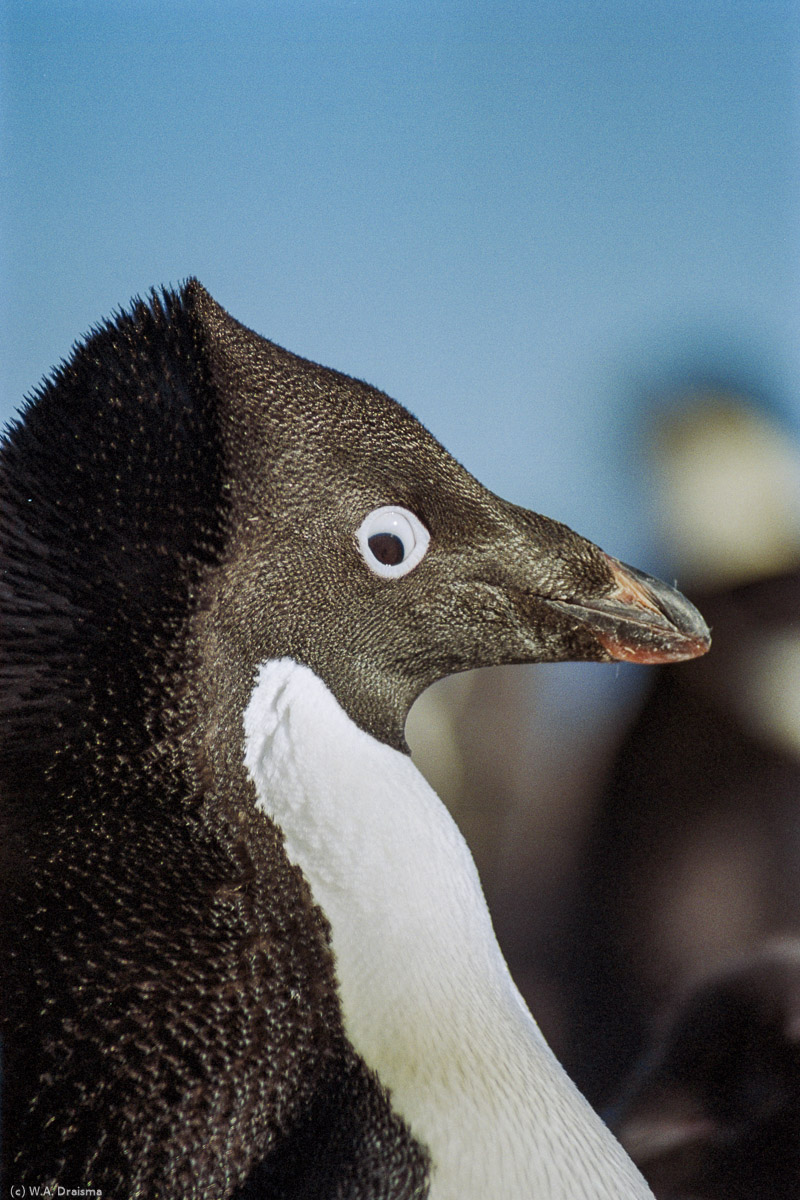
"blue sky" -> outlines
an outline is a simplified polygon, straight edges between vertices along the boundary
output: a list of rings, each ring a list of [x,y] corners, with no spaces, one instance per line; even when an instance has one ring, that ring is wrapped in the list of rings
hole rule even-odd
[[[3,14],[2,417],[92,324],[139,292],[195,274],[236,317],[290,349],[377,384],[408,406],[483,482],[517,502],[562,519],[622,557],[648,563],[652,515],[635,452],[645,396],[686,373],[705,372],[741,380],[798,420],[800,396],[798,337],[797,7],[774,0],[559,2],[232,2],[7,0]]]

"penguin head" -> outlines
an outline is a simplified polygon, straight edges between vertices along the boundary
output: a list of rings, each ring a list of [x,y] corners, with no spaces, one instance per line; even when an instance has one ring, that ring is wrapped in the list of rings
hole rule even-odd
[[[58,754],[70,727],[76,748],[87,743],[87,712],[103,709],[101,737],[135,754],[131,731],[138,720],[140,746],[156,736],[164,711],[181,716],[196,668],[212,692],[236,690],[239,717],[260,663],[287,656],[313,669],[360,728],[403,750],[405,717],[418,694],[441,676],[489,664],[567,660],[659,662],[701,655],[709,646],[709,632],[698,612],[674,590],[616,561],[562,524],[508,503],[481,486],[406,410],[377,389],[284,351],[236,322],[192,279],[177,293],[163,293],[95,331],[32,401],[4,447],[0,501],[9,715],[25,772],[30,772],[32,736]]]
[[[287,353],[238,324],[195,282],[186,290],[205,335],[233,481],[229,570],[218,575],[217,612],[227,644],[252,667],[268,658],[287,656],[312,668],[359,726],[397,748],[405,748],[403,729],[411,704],[428,685],[445,675],[491,664],[572,660],[656,662],[693,657],[709,648],[709,632],[696,610],[675,590],[618,562],[562,524],[506,502],[483,487],[402,406],[372,387]]]

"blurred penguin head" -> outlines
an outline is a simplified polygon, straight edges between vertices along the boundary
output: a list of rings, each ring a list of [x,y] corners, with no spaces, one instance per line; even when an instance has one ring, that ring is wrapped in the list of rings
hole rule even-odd
[[[800,565],[800,444],[764,410],[733,392],[700,388],[688,391],[658,417],[651,443],[651,464],[656,482],[659,520],[677,576],[687,588],[711,590],[789,571]]]

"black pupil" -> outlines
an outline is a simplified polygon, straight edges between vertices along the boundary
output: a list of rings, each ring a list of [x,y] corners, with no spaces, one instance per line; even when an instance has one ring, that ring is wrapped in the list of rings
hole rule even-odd
[[[371,536],[368,540],[368,544],[372,553],[379,562],[384,565],[397,565],[403,561],[405,554],[403,542],[399,537],[390,533],[381,533]]]

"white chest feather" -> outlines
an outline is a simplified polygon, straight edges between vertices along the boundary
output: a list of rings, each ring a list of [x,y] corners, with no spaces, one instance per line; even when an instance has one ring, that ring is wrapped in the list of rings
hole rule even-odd
[[[255,783],[260,805],[284,832],[288,857],[300,866],[331,925],[345,1022],[350,1041],[391,1091],[393,1105],[430,1152],[433,1165],[431,1200],[629,1200],[651,1196],[642,1178],[555,1060],[511,979],[498,946],[470,852],[444,806],[409,759],[358,729],[311,670],[286,659],[263,664],[245,716],[246,765]]]

